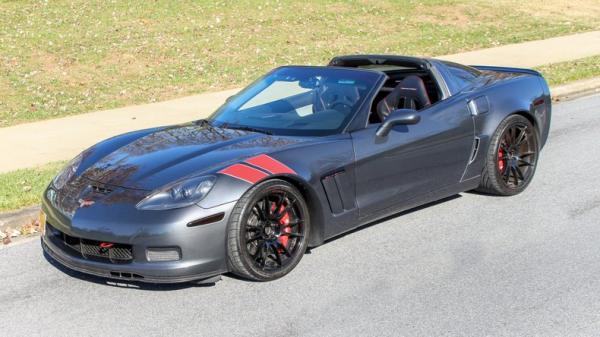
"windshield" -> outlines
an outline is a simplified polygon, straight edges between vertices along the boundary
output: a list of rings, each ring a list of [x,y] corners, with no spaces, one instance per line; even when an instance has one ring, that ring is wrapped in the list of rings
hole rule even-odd
[[[327,67],[281,67],[263,77],[235,96],[215,112],[210,118],[212,124],[219,127],[236,128],[282,135],[315,136],[328,135],[341,132],[357,111],[382,75],[375,72]]]

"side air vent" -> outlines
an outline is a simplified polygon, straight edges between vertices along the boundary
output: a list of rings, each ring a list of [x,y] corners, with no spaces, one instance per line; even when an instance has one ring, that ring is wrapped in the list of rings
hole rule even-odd
[[[473,162],[475,159],[478,152],[479,147],[480,143],[480,139],[479,137],[475,137],[473,147],[472,153],[469,162],[469,164]]]
[[[354,198],[352,194],[352,187],[348,179],[347,173],[343,170],[326,175],[321,180],[321,181],[327,197],[331,211],[335,214],[339,214],[346,210],[355,209]]]

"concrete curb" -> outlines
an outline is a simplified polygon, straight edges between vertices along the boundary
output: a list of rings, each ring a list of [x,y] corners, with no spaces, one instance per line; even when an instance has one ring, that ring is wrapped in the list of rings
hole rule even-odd
[[[555,101],[564,101],[591,94],[600,93],[600,77],[578,81],[567,84],[554,87],[551,88],[552,99]],[[0,230],[4,231],[8,226],[14,229],[29,223],[38,218],[40,207],[39,205],[35,205],[16,211],[4,213],[0,213]]]
[[[4,213],[0,213],[0,230],[5,231],[9,227],[16,229],[37,219],[39,214],[40,209],[40,205],[36,205],[28,207],[18,210]]]
[[[562,85],[550,88],[553,101],[564,101],[596,93],[600,93],[600,77],[590,78],[592,79],[581,80]]]

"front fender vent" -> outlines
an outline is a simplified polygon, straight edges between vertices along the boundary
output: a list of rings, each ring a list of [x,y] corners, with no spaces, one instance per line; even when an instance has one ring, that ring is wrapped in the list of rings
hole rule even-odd
[[[475,137],[473,145],[472,153],[470,158],[469,163],[470,164],[474,161],[477,155],[480,143],[480,139],[479,137]]]

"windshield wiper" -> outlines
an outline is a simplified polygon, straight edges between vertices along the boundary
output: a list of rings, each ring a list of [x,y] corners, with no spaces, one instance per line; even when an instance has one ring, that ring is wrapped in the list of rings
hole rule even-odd
[[[267,130],[256,128],[248,126],[238,125],[230,125],[226,123],[222,124],[224,125],[220,125],[220,127],[230,129],[240,130],[253,132],[264,133],[262,134],[272,135],[272,132],[271,132]]]

